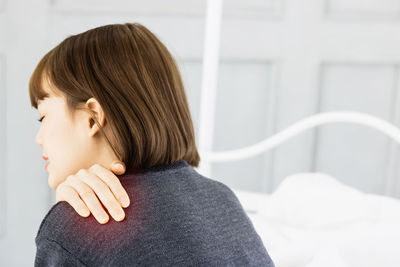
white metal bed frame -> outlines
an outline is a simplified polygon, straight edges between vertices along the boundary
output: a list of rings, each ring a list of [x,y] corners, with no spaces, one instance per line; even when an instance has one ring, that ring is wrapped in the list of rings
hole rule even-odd
[[[337,111],[321,113],[310,116],[301,120],[284,130],[258,143],[245,148],[240,149],[216,152],[212,151],[212,136],[213,132],[216,90],[217,84],[219,52],[220,32],[220,27],[222,15],[222,8],[223,0],[207,0],[206,22],[202,77],[200,115],[199,136],[199,150],[202,160],[198,171],[206,176],[210,176],[210,168],[211,162],[220,162],[233,161],[255,156],[275,147],[289,139],[311,128],[321,125],[330,123],[345,122],[358,124],[368,126],[376,129],[387,135],[400,144],[400,129],[392,124],[374,116],[359,112],[351,111]],[[386,189],[393,184],[393,177],[389,177],[386,183]]]
[[[222,0],[207,0],[206,29],[205,47],[203,59],[203,72],[201,97],[199,135],[199,150],[202,160],[199,167],[199,171],[207,176],[210,174],[210,168],[211,162],[216,162],[233,161],[250,157],[257,155],[275,147],[289,139],[309,129],[325,124],[342,122],[353,123],[370,127],[382,132],[399,144],[400,144],[400,129],[394,125],[377,117],[362,113],[353,111],[336,111],[317,114],[308,117],[301,120],[272,136],[266,138],[262,141],[253,145],[240,149],[216,152],[212,151],[212,138],[213,132],[216,89],[218,68],[218,55],[219,37],[222,9]],[[268,195],[236,190],[234,191],[242,198],[244,208],[248,214],[257,213],[259,208],[260,200],[269,196]],[[385,192],[392,185],[394,180],[392,176],[387,177]],[[284,251],[285,257],[288,251]]]

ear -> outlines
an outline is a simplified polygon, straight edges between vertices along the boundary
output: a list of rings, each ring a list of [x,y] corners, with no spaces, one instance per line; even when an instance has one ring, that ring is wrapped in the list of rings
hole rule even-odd
[[[105,118],[103,110],[99,102],[94,98],[91,98],[87,100],[86,105],[87,108],[91,116],[88,116],[88,118],[89,136],[94,136],[98,131],[99,133],[99,127],[95,121],[94,119],[96,119],[102,128],[104,126],[105,122]]]

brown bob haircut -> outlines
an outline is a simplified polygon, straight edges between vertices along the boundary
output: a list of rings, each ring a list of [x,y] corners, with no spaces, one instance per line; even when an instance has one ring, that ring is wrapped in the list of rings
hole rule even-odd
[[[41,86],[45,77],[56,95],[64,95],[70,115],[93,97],[100,103],[105,115],[107,127],[102,128],[96,119],[93,120],[98,126],[118,158],[125,163],[127,171],[144,170],[155,165],[170,164],[182,159],[195,167],[199,166],[200,157],[196,147],[194,129],[183,84],[176,62],[166,47],[150,30],[138,23],[127,23],[123,24],[112,24],[94,28],[76,35],[71,35],[50,51],[41,59],[30,78],[29,89],[31,104],[37,110],[38,101],[49,96]]]

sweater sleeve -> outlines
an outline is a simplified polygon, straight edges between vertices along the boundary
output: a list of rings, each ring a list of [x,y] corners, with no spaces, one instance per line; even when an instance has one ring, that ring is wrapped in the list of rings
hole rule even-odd
[[[67,250],[55,241],[45,238],[41,238],[43,239],[38,240],[35,260],[34,267],[45,266],[43,267],[51,266],[59,266],[63,267],[82,266],[87,266],[73,255]]]

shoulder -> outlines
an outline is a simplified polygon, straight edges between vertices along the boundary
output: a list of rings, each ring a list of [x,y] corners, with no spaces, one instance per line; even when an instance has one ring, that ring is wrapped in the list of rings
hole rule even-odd
[[[227,185],[217,180],[206,177],[200,174],[198,174],[199,179],[203,185],[207,188],[208,191],[211,191],[218,196],[219,200],[225,200],[235,204],[239,204],[240,206],[240,203],[236,195],[232,189]]]
[[[47,238],[55,240],[59,240],[64,235],[64,231],[67,230],[69,225],[78,223],[81,217],[79,215],[68,202],[60,201],[53,205],[47,213],[41,223],[39,229],[37,233],[36,240],[37,241],[42,238]]]
[[[140,201],[132,202],[130,206],[124,210],[126,215],[124,221],[118,222],[111,218],[106,224],[99,224],[92,214],[88,217],[81,217],[69,203],[65,201],[60,201],[51,207],[41,223],[35,239],[37,247],[49,241],[56,243],[84,262],[89,262],[96,257],[100,258],[104,255],[113,255],[116,249],[125,248],[129,245],[129,239],[138,240],[147,231],[147,224],[145,224],[147,213],[143,208]]]
[[[201,174],[196,171],[189,176],[190,179],[185,179],[189,177],[185,177],[181,182],[183,183],[188,180],[191,185],[189,188],[194,190],[187,191],[179,190],[185,197],[185,202],[187,199],[196,198],[197,203],[194,205],[204,205],[208,207],[219,207],[225,210],[228,210],[237,215],[245,218],[246,216],[243,206],[234,192],[229,186],[224,183],[212,178],[207,177]]]
[[[53,228],[56,223],[59,219],[62,221],[60,217],[61,217],[65,216],[66,212],[69,213],[69,208],[73,209],[72,208],[68,203],[64,201],[60,201],[53,205],[47,213],[41,223],[39,229],[37,233],[37,238],[43,236],[47,233],[49,228]]]
[[[83,234],[82,230],[82,225],[84,225],[83,218],[79,216],[68,202],[62,201],[53,205],[47,213],[41,223],[35,239],[36,246],[37,250],[36,251],[35,266],[54,266],[58,265],[67,266],[84,266],[81,256],[79,253],[79,246],[82,246],[79,236]]]
[[[52,206],[44,218],[41,223],[35,239],[36,243],[43,239],[52,240],[60,244],[68,249],[74,250],[75,247],[89,247],[97,240],[109,238],[106,233],[112,233],[112,229],[117,228],[116,224],[118,223],[119,227],[125,225],[124,221],[120,222],[120,223],[111,219],[104,225],[97,222],[97,221],[92,214],[87,217],[81,217],[69,203],[65,201],[60,201]]]

